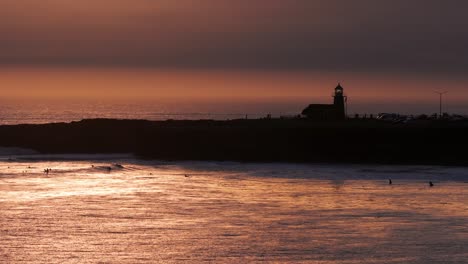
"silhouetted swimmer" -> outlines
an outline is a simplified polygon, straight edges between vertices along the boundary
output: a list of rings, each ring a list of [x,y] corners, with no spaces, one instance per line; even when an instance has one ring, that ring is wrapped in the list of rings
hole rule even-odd
[[[185,176],[186,178],[191,177],[187,174],[185,174]]]
[[[430,187],[433,187],[434,185],[432,181],[430,181],[429,184]]]
[[[388,181],[389,185],[392,185],[392,180],[390,178]]]

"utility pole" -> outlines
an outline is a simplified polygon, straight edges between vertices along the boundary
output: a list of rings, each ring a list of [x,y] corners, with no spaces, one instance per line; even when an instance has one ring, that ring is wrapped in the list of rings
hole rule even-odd
[[[439,106],[439,118],[442,118],[442,99],[443,95],[449,93],[446,91],[435,91],[435,93],[439,94],[440,99],[439,102],[440,103]]]
[[[345,117],[347,120],[348,116],[348,105],[347,100],[348,102],[348,96],[344,96],[345,108]]]

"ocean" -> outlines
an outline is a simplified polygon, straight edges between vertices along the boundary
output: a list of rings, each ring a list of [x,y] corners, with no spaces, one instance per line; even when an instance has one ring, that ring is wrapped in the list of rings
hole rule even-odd
[[[46,123],[79,121],[83,119],[101,118],[126,119],[165,120],[171,119],[178,120],[197,120],[201,119],[226,120],[244,118],[261,118],[271,114],[272,117],[291,116],[300,114],[303,107],[307,105],[305,102],[283,102],[263,101],[231,102],[227,101],[219,102],[214,101],[198,102],[170,101],[172,100],[159,101],[129,102],[115,102],[91,100],[74,101],[66,100],[62,101],[58,100],[51,100],[43,102],[38,100],[30,101],[14,101],[2,100],[0,106],[0,125],[25,124],[42,124]]]
[[[4,150],[0,163],[0,262],[59,263],[328,263],[468,263],[468,204],[468,169],[456,167],[422,166],[265,164],[226,162],[180,162],[142,161],[127,155],[40,155],[22,150]],[[435,187],[429,187],[428,181],[434,182]],[[48,168],[52,169],[48,174],[43,171]],[[393,185],[387,184],[391,177]]]
[[[188,101],[183,99],[139,100],[122,101],[102,100],[69,100],[41,100],[37,99],[29,100],[12,100],[0,99],[0,125],[27,124],[39,124],[59,122],[69,122],[95,118],[130,119],[161,120],[191,120],[208,119],[215,120],[250,119],[263,118],[269,115],[274,118],[283,117],[292,117],[300,114],[304,108],[315,101],[307,97],[302,98],[268,99],[254,99],[244,100],[236,99],[230,100],[224,99],[216,100],[212,99]],[[433,113],[430,106],[399,104],[395,106],[390,104],[363,102],[359,104],[351,104],[348,109],[348,115],[352,117],[357,113],[377,116],[380,112],[408,114]],[[455,113],[466,114],[467,110],[463,107],[454,106],[450,109]]]

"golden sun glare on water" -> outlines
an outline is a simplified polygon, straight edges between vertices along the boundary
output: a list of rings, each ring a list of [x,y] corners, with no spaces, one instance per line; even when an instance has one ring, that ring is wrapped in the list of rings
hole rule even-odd
[[[465,254],[461,245],[466,241],[465,224],[464,196],[468,195],[460,182],[440,180],[436,184],[437,188],[430,188],[424,180],[428,171],[449,177],[466,177],[466,172],[455,168],[400,167],[391,169],[370,165],[365,167],[347,166],[331,168],[325,165],[250,164],[201,162],[169,163],[135,161],[127,157],[122,160],[105,160],[101,157],[89,156],[87,161],[1,161],[0,200],[2,205],[0,226],[8,227],[2,237],[2,259],[9,262],[24,261],[35,263],[76,259],[83,261],[117,261],[122,263],[179,261],[186,262],[216,261],[235,263],[239,261],[325,261],[329,263],[353,263],[443,261],[448,258],[462,262]],[[389,173],[394,176],[394,184],[389,186],[386,179]],[[438,254],[427,256],[435,247],[442,251]],[[52,168],[49,174],[44,173],[43,168]]]

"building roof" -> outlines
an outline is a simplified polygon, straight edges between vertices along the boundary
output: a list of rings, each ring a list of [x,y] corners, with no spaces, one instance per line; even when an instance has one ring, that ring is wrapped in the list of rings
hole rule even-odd
[[[311,104],[306,108],[302,111],[303,116],[304,115],[308,115],[325,111],[327,112],[336,111],[336,109],[335,105],[331,104]]]
[[[310,104],[306,109],[314,110],[317,109],[334,109],[335,107],[335,105],[333,104]]]

